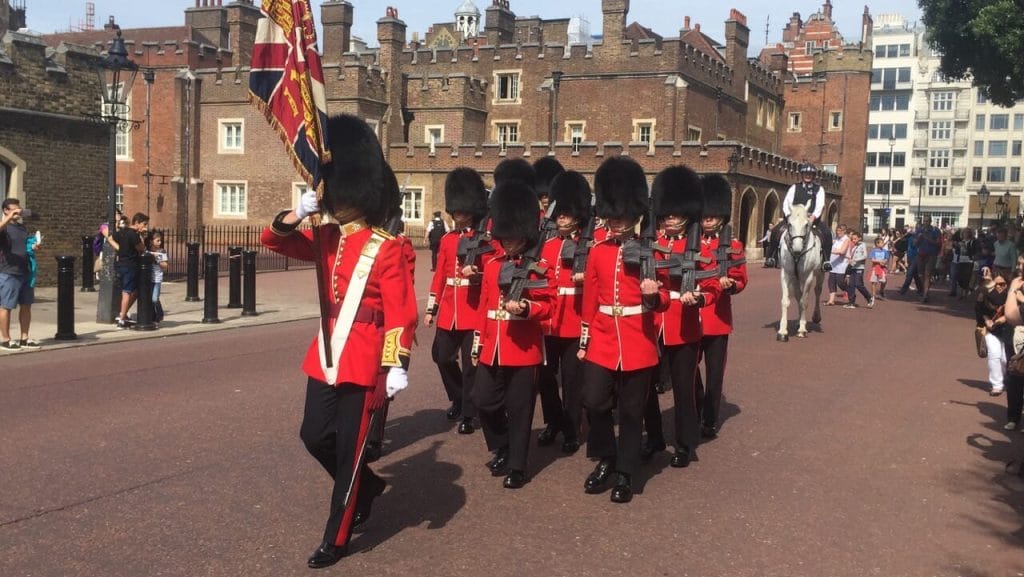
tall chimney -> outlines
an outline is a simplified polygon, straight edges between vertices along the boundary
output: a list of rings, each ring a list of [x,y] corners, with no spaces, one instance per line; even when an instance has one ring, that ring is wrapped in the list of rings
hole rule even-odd
[[[229,34],[229,48],[232,52],[232,66],[238,68],[251,65],[253,48],[256,34],[257,23],[261,16],[261,11],[249,2],[236,1],[227,6],[227,19]]]
[[[738,70],[740,65],[746,62],[750,32],[747,26],[747,17],[736,9],[731,9],[729,19],[725,24],[726,54],[726,63],[734,70]]]
[[[510,9],[508,0],[493,0],[491,6],[486,9],[485,16],[485,32],[489,45],[509,44],[515,42],[515,15]]]
[[[402,109],[406,106],[402,99],[402,85],[401,62],[402,52],[406,42],[406,24],[398,18],[397,8],[388,7],[385,17],[377,20],[377,37],[379,45],[378,63],[386,79],[386,98],[390,112],[389,117],[385,117],[380,128],[379,139],[384,148],[384,155],[389,156],[389,144],[404,142]]]
[[[603,50],[609,50],[615,53],[623,50],[622,45],[629,7],[629,0],[602,0],[603,25],[602,29],[603,35]]]
[[[330,0],[322,3],[321,8],[321,21],[323,25],[323,58],[326,63],[342,62],[342,55],[350,50],[351,36],[351,29],[353,21],[353,7],[347,0]]]

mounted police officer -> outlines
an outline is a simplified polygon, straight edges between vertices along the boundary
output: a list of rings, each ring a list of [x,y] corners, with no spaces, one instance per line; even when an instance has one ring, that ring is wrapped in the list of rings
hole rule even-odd
[[[825,192],[823,187],[815,181],[817,170],[814,165],[808,163],[800,166],[801,182],[794,184],[788,189],[782,205],[782,211],[785,218],[772,229],[771,241],[765,261],[765,267],[776,267],[778,262],[781,235],[794,204],[803,204],[807,206],[807,212],[812,221],[812,227],[815,231],[820,241],[822,268],[826,272],[832,269],[829,260],[832,243],[832,235],[827,225],[820,222],[825,203]]]

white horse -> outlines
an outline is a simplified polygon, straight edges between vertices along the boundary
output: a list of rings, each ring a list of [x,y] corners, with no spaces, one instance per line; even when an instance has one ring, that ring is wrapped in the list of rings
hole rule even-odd
[[[795,296],[798,302],[799,322],[797,336],[803,338],[807,336],[806,318],[810,298],[814,301],[813,323],[817,324],[821,322],[820,303],[824,274],[821,268],[821,259],[820,240],[812,229],[806,206],[801,204],[794,204],[792,208],[780,240],[780,261],[782,294],[781,305],[781,316],[777,337],[777,341],[788,342],[788,312],[791,296]]]

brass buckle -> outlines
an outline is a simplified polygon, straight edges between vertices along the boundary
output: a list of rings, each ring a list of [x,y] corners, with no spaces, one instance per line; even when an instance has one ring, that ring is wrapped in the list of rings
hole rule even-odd
[[[620,317],[623,316],[623,307],[620,305],[613,305],[612,308],[612,316],[616,317]]]
[[[508,312],[502,309],[499,309],[495,311],[495,319],[498,320],[507,320],[508,318]]]

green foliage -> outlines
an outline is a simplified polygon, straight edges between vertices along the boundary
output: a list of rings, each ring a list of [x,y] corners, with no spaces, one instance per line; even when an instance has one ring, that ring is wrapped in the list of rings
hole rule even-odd
[[[1009,107],[1024,97],[1024,0],[919,0],[927,30],[927,41],[941,53],[940,71],[951,78],[971,78],[975,86],[983,89],[994,103]]]

